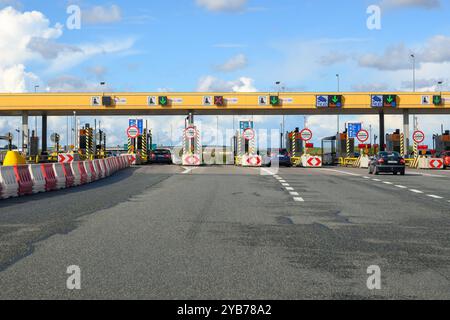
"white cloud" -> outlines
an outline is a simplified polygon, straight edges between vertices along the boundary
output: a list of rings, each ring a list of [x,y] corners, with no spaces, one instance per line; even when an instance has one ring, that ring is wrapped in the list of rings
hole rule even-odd
[[[322,56],[318,59],[318,61],[321,65],[326,66],[330,66],[339,63],[347,61],[349,58],[350,57],[346,54],[345,54],[338,52],[330,52],[329,54]]]
[[[259,91],[254,87],[254,80],[250,78],[246,77],[242,77],[237,80],[231,81],[226,81],[216,78],[212,76],[207,76],[200,79],[197,89],[197,91],[202,92],[255,92]]]
[[[206,9],[210,11],[219,12],[226,11],[230,12],[234,12],[243,10],[248,1],[246,0],[196,0],[197,5]]]
[[[403,8],[416,7],[428,9],[433,9],[438,8],[442,5],[440,0],[384,0],[380,3],[382,7],[391,8]]]
[[[222,64],[217,66],[216,69],[223,72],[231,72],[235,71],[240,70],[246,67],[248,63],[247,58],[244,54],[239,54],[235,56],[229,59],[229,60]]]
[[[30,72],[26,72],[24,64],[16,64],[9,67],[0,67],[0,92],[15,93],[22,93],[28,91],[28,88],[32,87],[37,83],[39,83],[39,78],[34,74]]]
[[[109,6],[95,6],[91,8],[82,10],[82,22],[89,24],[106,24],[118,22],[122,20],[122,13],[120,7],[116,5]]]

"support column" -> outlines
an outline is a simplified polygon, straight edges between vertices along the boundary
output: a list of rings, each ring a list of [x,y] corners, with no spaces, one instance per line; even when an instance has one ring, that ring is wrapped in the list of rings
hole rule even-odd
[[[43,155],[47,155],[47,115],[42,115],[42,153]]]
[[[22,152],[26,155],[28,155],[29,143],[29,133],[28,114],[27,112],[23,112],[22,115]]]
[[[403,128],[404,138],[405,148],[405,152],[404,156],[407,156],[409,152],[410,140],[410,132],[409,115],[409,111],[407,110],[405,110],[403,116]]]
[[[380,111],[379,116],[379,132],[380,138],[379,136],[380,142],[380,151],[385,151],[385,126],[384,111]]]

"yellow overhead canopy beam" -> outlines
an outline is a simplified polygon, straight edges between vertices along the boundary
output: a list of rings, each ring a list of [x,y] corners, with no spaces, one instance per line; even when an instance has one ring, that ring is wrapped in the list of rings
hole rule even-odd
[[[0,94],[0,115],[20,115],[24,113],[31,115],[72,115],[74,111],[79,115],[185,115],[191,112],[202,115],[217,114],[333,114],[375,114],[382,110],[388,114],[402,114],[405,110],[409,110],[413,113],[430,114],[441,114],[450,113],[450,92],[435,93],[408,93],[402,92],[380,93],[359,92],[331,93],[191,93],[108,93],[47,93],[25,94]]]

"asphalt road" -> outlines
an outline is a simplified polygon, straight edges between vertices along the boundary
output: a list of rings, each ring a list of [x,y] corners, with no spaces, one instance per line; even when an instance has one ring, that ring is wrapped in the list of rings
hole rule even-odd
[[[368,176],[366,170],[340,168],[318,169],[282,168],[276,175],[258,169],[229,167],[204,167],[191,170],[174,166],[151,166],[127,170],[97,183],[75,189],[0,202],[0,299],[307,299],[450,299],[450,172],[427,172],[409,171],[406,176]],[[67,267],[75,264],[81,268],[81,290],[66,289]],[[379,266],[381,271],[381,290],[367,289],[367,268],[373,265]]]

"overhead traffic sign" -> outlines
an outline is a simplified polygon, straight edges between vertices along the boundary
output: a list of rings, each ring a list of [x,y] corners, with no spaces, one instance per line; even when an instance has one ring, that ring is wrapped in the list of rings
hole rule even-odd
[[[418,144],[422,143],[425,139],[425,135],[423,131],[418,130],[413,133],[413,138],[414,142]]]
[[[158,99],[159,105],[164,106],[168,106],[169,102],[168,97],[166,96],[160,96]]]
[[[253,140],[255,137],[255,133],[253,129],[252,128],[248,128],[244,130],[243,135],[244,139],[248,141],[251,140]]]
[[[217,106],[224,106],[225,104],[224,97],[222,96],[215,96],[214,99],[214,104]]]
[[[395,95],[384,95],[383,98],[383,106],[386,107],[397,107],[397,96]]]
[[[270,96],[270,104],[273,106],[279,106],[281,105],[281,101],[279,96]]]
[[[440,95],[436,95],[434,96],[433,97],[433,103],[435,106],[439,106],[443,104],[443,101],[441,96]]]
[[[127,130],[127,136],[132,139],[134,139],[138,137],[139,135],[139,128],[136,126],[130,126]]]
[[[329,104],[328,102],[329,100],[329,96],[316,96],[316,107],[322,108],[324,107],[328,108]]]
[[[253,129],[254,128],[254,124],[253,121],[240,121],[240,129],[243,131],[249,128]]]
[[[330,95],[328,99],[330,109],[331,108],[341,108],[343,104],[342,101],[342,95]]]
[[[371,106],[374,108],[382,108],[383,106],[383,95],[372,95],[371,98]]]
[[[369,139],[369,132],[366,130],[360,130],[357,134],[357,136],[356,136],[359,142],[364,143],[368,141]]]
[[[300,132],[300,136],[301,140],[307,142],[305,141],[309,141],[313,138],[313,134],[311,130],[306,128],[304,129]]]

